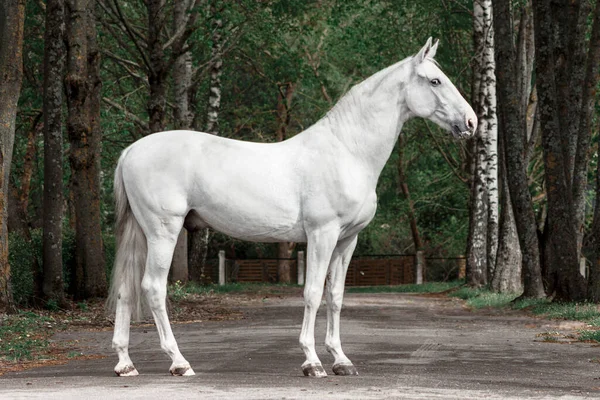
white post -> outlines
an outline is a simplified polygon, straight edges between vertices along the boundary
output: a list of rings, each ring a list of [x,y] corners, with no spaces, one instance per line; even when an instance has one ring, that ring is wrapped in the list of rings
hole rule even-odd
[[[425,260],[423,251],[418,251],[416,252],[415,261],[415,283],[419,285],[424,283],[423,282],[423,276]]]
[[[225,285],[226,281],[225,270],[225,252],[224,250],[220,250],[218,255],[219,259],[219,285]]]
[[[304,251],[298,251],[297,254],[297,281],[299,285],[304,285],[305,277],[305,264]]]

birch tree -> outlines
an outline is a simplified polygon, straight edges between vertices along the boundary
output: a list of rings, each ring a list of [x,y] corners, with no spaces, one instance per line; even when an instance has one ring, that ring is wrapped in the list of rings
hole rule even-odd
[[[477,286],[487,285],[495,267],[498,242],[498,230],[497,137],[495,75],[495,67],[493,55],[494,49],[494,37],[492,25],[492,15],[491,0],[475,0],[474,5],[474,30],[475,64],[473,68],[473,104],[479,120],[478,128],[473,146],[473,161],[474,165],[471,186],[471,198],[469,236],[467,243],[467,281],[470,285]]]

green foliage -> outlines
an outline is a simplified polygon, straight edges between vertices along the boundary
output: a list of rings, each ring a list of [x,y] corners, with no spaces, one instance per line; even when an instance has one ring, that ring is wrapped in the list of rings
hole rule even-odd
[[[584,341],[591,341],[600,342],[600,330],[585,330],[580,332],[579,340]],[[595,361],[598,362],[600,361]]]
[[[277,0],[269,3],[241,0],[234,2],[219,1],[218,16],[224,23],[224,44],[220,128],[222,136],[262,142],[274,142],[280,122],[277,117],[278,96],[283,85],[291,82],[297,86],[292,100],[287,137],[299,133],[321,118],[352,86],[374,73],[416,52],[429,36],[442,39],[436,59],[463,93],[470,93],[471,29],[470,1],[460,0],[448,4],[435,1],[376,1],[368,0],[334,1]],[[433,125],[415,120],[404,127],[408,183],[426,253],[431,256],[457,256],[464,253],[467,232],[469,189],[448,166],[447,157],[460,169],[465,169],[466,149]],[[115,222],[112,177],[119,155],[124,148],[147,133],[136,120],[147,121],[148,81],[144,61],[125,32],[107,27],[115,26],[105,11],[99,13],[98,40],[101,51],[102,97],[111,101],[102,104],[101,207],[107,274],[110,278],[116,248],[112,228]],[[43,47],[44,11],[39,1],[27,0],[24,55],[25,73],[19,111],[11,181],[20,189],[27,135],[42,107]],[[408,203],[399,192],[395,152],[383,171],[378,188],[378,212],[373,221],[359,237],[356,254],[409,253],[414,251],[407,217]],[[197,27],[188,40],[192,56],[192,68],[197,72],[194,91],[191,95],[192,109],[196,114],[195,129],[203,130],[209,91],[208,63],[211,57],[212,16],[208,16],[208,6],[198,8]],[[11,234],[10,243],[13,288],[18,304],[26,304],[32,295],[32,257],[36,257],[41,267],[41,234],[35,229],[31,244]],[[43,175],[43,140],[38,134],[29,201],[29,219],[32,226],[41,226]],[[209,257],[215,257],[220,248],[234,249],[239,257],[267,257],[276,255],[275,245],[240,242],[217,233],[211,245]],[[145,34],[147,11],[143,2],[123,2],[120,10],[140,36]],[[65,228],[63,241],[64,275],[68,287],[74,252],[73,233]],[[168,2],[164,10],[166,22],[164,35],[170,36],[172,3]],[[167,111],[167,128],[174,128],[175,124],[170,105]],[[65,158],[65,192],[69,190],[69,164]],[[169,105],[173,104],[173,91],[169,88]],[[167,47],[165,57],[172,55]]]
[[[33,267],[32,258],[35,257],[41,264],[41,236],[36,231],[36,235],[32,233],[32,240],[30,243],[22,237],[14,233],[9,234],[9,262],[11,266],[11,282],[14,299],[16,303],[22,305],[27,304],[33,293]]]
[[[60,307],[57,301],[53,299],[50,299],[46,301],[45,306],[46,309],[52,312],[55,312],[60,310]]]
[[[54,324],[55,320],[49,317],[31,312],[22,312],[18,314],[5,316],[0,319],[0,360],[18,361],[22,360],[31,359],[35,353],[47,347],[49,343],[48,339],[44,334],[49,324]]]
[[[34,293],[33,277],[34,259],[39,267],[42,268],[42,233],[40,229],[35,229],[31,231],[31,241],[28,241],[19,234],[13,233],[9,234],[9,262],[11,266],[11,282],[15,304],[22,306],[29,305]],[[63,230],[63,277],[65,284],[65,291],[69,288],[71,270],[75,257],[75,239],[74,232],[67,228]],[[115,254],[115,240],[114,235],[109,232],[103,235],[103,239],[107,269],[107,276],[110,277]],[[55,310],[59,307],[53,299],[45,305],[48,310]],[[40,269],[39,274],[43,273]]]
[[[354,287],[349,287],[346,289],[346,293],[436,293],[445,292],[457,288],[465,282],[459,281],[455,281],[451,282],[428,282],[420,285],[412,284],[389,286]]]
[[[509,306],[514,299],[518,297],[518,294],[502,293],[495,293],[483,288],[472,288],[465,286],[450,294],[450,296],[460,298],[467,301],[467,305],[476,309],[488,307],[492,307],[497,308]]]
[[[534,314],[542,316],[546,318],[555,319],[573,320],[591,322],[597,325],[600,321],[600,312],[598,309],[598,305],[589,303],[563,303],[541,302],[531,306],[529,310]]]

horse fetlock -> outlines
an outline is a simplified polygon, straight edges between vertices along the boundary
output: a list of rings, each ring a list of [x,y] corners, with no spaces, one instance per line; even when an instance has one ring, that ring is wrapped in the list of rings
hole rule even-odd
[[[338,340],[326,340],[325,345],[327,351],[335,356],[336,354],[340,353],[341,349],[341,342]]]

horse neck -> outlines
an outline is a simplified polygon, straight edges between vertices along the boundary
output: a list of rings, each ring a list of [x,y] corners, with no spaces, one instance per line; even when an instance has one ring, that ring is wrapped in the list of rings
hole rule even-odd
[[[365,167],[367,172],[377,179],[392,152],[403,124],[412,116],[406,105],[404,84],[410,73],[410,64],[404,60],[377,73],[351,89],[324,118],[328,124],[331,131],[345,146]]]

